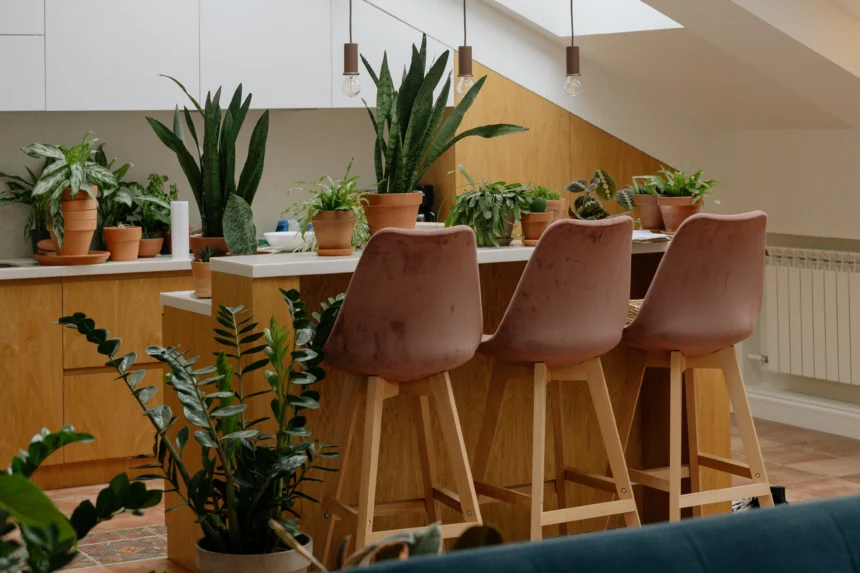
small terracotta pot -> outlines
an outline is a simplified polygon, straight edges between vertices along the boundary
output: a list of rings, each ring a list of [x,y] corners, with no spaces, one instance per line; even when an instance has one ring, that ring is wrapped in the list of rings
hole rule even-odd
[[[293,550],[282,551],[277,553],[250,555],[234,555],[211,552],[199,546],[205,539],[198,542],[195,546],[195,564],[202,573],[227,573],[248,572],[252,571],[256,573],[305,573],[310,565],[309,561]],[[313,554],[313,546],[312,539],[306,535],[299,535],[298,539],[309,553]]]
[[[693,204],[693,197],[658,197],[658,203],[665,226],[666,231],[675,232],[686,219],[700,212],[702,204],[702,201]]]
[[[566,206],[566,201],[563,199],[559,199],[557,200],[547,200],[547,212],[552,212],[553,216],[552,222],[558,221],[563,218]]]
[[[316,252],[322,256],[345,256],[353,253],[352,240],[357,215],[352,211],[321,211],[313,217],[312,223],[318,247]]]
[[[57,250],[57,254],[64,256],[76,256],[88,254],[97,225],[97,201],[91,198],[87,193],[80,191],[72,198],[70,189],[66,189],[61,196],[61,206],[64,222],[63,248]],[[93,193],[98,194],[98,187],[92,186]],[[56,237],[52,236],[52,240],[57,247]]]
[[[368,201],[363,206],[368,222],[371,235],[384,228],[414,229],[419,207],[423,199],[423,193],[419,191],[408,193],[367,193],[362,196]]]
[[[547,212],[523,214],[521,220],[524,238],[523,242],[527,246],[535,246],[543,233],[554,220],[554,213],[547,210]]]
[[[664,226],[663,218],[658,203],[658,197],[648,194],[634,194],[633,197],[640,221],[642,229],[651,230],[662,230]]]
[[[200,262],[192,261],[191,263],[192,275],[195,293],[198,298],[211,298],[211,277],[210,262]]]
[[[153,258],[161,252],[164,241],[164,237],[157,237],[159,238],[145,239],[140,239],[138,255],[141,258]]]
[[[107,250],[111,253],[109,261],[132,261],[137,260],[142,233],[142,227],[104,227],[103,232]]]
[[[208,247],[214,251],[219,251],[218,255],[223,256],[227,255],[229,248],[228,248],[225,237],[205,237],[202,235],[192,235],[189,239],[189,244],[191,249],[191,253],[193,257],[199,256],[199,251],[204,250]]]

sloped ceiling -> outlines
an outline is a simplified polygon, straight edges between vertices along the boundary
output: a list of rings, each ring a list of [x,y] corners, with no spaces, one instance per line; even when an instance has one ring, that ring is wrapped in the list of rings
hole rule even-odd
[[[857,21],[860,22],[860,0],[825,0],[829,3]]]

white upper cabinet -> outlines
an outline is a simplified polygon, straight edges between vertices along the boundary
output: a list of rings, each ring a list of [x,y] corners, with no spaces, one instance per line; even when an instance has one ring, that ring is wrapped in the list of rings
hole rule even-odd
[[[201,18],[200,23],[201,45],[200,75],[203,93],[222,87],[228,99],[238,84],[242,83],[244,93],[253,93],[252,108],[262,109],[331,108],[331,75],[330,0],[201,0]]]
[[[388,56],[388,62],[395,87],[399,88],[404,68],[408,68],[411,61],[411,48],[413,44],[420,47],[422,38],[421,32],[371,5],[359,0],[353,0],[353,41],[359,45],[359,51],[378,75],[385,51]],[[371,108],[376,106],[376,88],[363,63],[359,61],[361,92],[359,96],[351,98],[343,94],[343,44],[349,41],[349,0],[331,0],[332,48],[332,105],[337,108],[363,107],[362,98]],[[427,68],[449,48],[431,38],[427,40]],[[448,55],[447,72],[440,82],[434,97],[438,97],[449,73],[453,72],[454,52]],[[452,106],[454,102],[455,77],[452,82],[447,105]]]
[[[195,97],[199,94],[199,19],[198,0],[45,0],[47,110],[149,110],[172,109],[177,103],[185,104],[187,99],[178,87],[159,73],[177,77]]]
[[[44,35],[44,0],[0,0],[0,35]]]
[[[8,87],[0,91],[0,111],[45,111],[44,37],[25,35],[23,36],[0,36],[0,76]]]

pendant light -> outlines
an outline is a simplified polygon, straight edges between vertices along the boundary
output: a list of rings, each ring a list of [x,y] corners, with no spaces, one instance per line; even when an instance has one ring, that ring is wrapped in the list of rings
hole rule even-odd
[[[358,79],[359,73],[359,69],[358,62],[359,58],[358,45],[353,43],[352,30],[353,13],[352,0],[349,0],[349,43],[344,44],[344,70],[343,74],[345,77],[342,88],[343,94],[349,97],[356,97],[361,92],[361,86]]]
[[[456,88],[457,92],[460,96],[464,96],[471,88],[474,84],[472,66],[472,47],[467,45],[466,0],[463,0],[463,17],[464,39],[463,45],[458,48],[459,69],[458,72],[459,81]]]
[[[575,45],[574,20],[574,11],[573,0],[570,0],[571,29],[571,45],[566,47],[566,74],[567,78],[565,84],[564,89],[567,94],[572,97],[576,97],[582,93],[582,84],[580,78],[580,47]]]

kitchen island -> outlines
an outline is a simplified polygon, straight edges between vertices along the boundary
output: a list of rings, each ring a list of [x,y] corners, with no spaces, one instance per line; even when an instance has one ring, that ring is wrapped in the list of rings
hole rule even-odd
[[[283,325],[289,325],[289,313],[279,289],[298,289],[311,311],[318,310],[321,302],[345,291],[360,255],[327,258],[307,253],[221,258],[212,260],[212,302],[200,301],[187,292],[163,294],[165,344],[190,348],[192,355],[202,355],[201,364],[210,364],[217,345],[212,339],[213,309],[221,305],[249,308],[262,329],[273,316]],[[631,465],[654,468],[668,466],[668,371],[648,369],[638,410],[628,389],[625,350],[619,346],[602,359],[619,426],[631,428],[627,452]],[[377,503],[406,499],[423,500],[417,440],[409,404],[395,397],[383,416]],[[527,484],[530,480],[532,396],[531,381],[509,383],[496,442],[486,480],[497,485]],[[533,248],[521,247],[478,249],[485,333],[491,333],[498,326]],[[564,385],[566,464],[591,472],[604,473],[608,464],[584,383]],[[492,359],[480,355],[450,373],[467,449],[473,456],[492,369]],[[699,404],[700,440],[705,452],[730,457],[729,401],[723,384],[711,384],[719,374],[715,371],[696,371]],[[344,413],[340,392],[349,375],[328,369],[327,378],[314,387],[321,393],[321,409],[308,412],[308,425],[315,439],[336,444]],[[190,568],[194,565],[193,544],[201,535],[188,508],[167,513],[169,557]],[[631,298],[643,298],[668,243],[633,241]],[[482,499],[483,520],[498,527],[507,541],[528,539],[529,510]],[[378,512],[373,527],[378,530],[423,524],[422,503],[395,505]],[[329,518],[319,504],[301,501],[299,527],[315,539],[315,551],[320,558]],[[646,491],[637,486],[635,491],[644,522],[662,521],[668,517],[668,500],[662,492]],[[610,500],[607,493],[567,483],[569,506]],[[343,500],[356,504],[360,463],[351,463]],[[440,482],[450,488],[453,484],[440,439],[435,438]],[[325,473],[326,484],[311,484],[303,491],[319,500],[333,487],[336,475]],[[725,487],[730,477],[704,470],[703,488]],[[260,370],[246,378],[245,393],[268,388]],[[251,399],[248,415],[252,418],[268,415],[268,399]],[[606,522],[597,519],[569,525],[570,532],[592,531]],[[192,470],[199,468],[199,451],[189,446],[183,455]],[[175,411],[182,410],[177,398],[169,390],[163,400]],[[547,483],[547,510],[555,503],[555,484]],[[359,460],[362,439],[353,440],[352,460]],[[552,454],[545,461],[548,478],[555,475]],[[335,542],[352,533],[337,524]],[[728,511],[726,504],[706,508],[707,512]],[[545,528],[545,537],[558,534],[555,526]],[[362,435],[363,415],[359,417],[356,437]],[[571,293],[569,304],[582,304],[575,293]],[[443,505],[443,519],[451,519],[454,515]],[[434,415],[434,437],[441,432]]]

